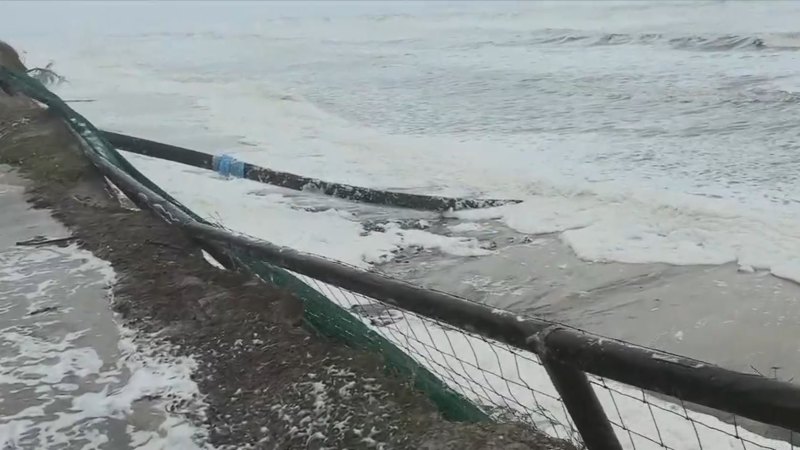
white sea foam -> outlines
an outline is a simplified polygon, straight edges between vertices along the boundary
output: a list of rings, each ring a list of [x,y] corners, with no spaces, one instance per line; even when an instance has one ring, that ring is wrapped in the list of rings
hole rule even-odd
[[[64,248],[48,247],[13,247],[0,252],[0,357],[0,448],[59,448],[64,445],[80,445],[85,449],[105,448],[109,446],[146,449],[207,448],[205,431],[192,424],[185,413],[195,417],[202,415],[203,404],[196,385],[190,378],[196,364],[191,358],[170,356],[170,348],[155,344],[152,337],[136,335],[132,330],[116,325],[110,310],[108,290],[116,279],[111,265],[74,246]],[[165,406],[180,403],[187,405],[183,410],[166,413]],[[129,423],[129,433],[120,433],[120,424]]]
[[[743,210],[736,205],[719,200],[711,201],[689,196],[652,196],[645,193],[631,192],[615,194],[584,193],[569,195],[529,197],[524,203],[486,210],[458,212],[454,216],[467,220],[496,219],[517,230],[526,233],[559,233],[563,241],[571,247],[579,257],[591,261],[614,261],[632,263],[664,263],[680,265],[737,263],[741,266],[771,271],[778,276],[800,282],[797,253],[800,249],[800,236],[795,225],[800,222],[800,217],[789,213],[779,215],[756,207]]]
[[[596,181],[574,154],[564,158],[575,165],[562,175],[545,166],[551,162],[547,146],[564,145],[550,138],[534,144],[534,153],[517,153],[517,142],[487,142],[484,137],[473,142],[455,142],[452,138],[391,135],[352,124],[317,108],[301,98],[286,100],[255,82],[225,83],[162,80],[148,83],[171,95],[189,98],[197,106],[174,117],[170,111],[161,113],[164,121],[178,119],[172,127],[152,128],[153,118],[147,108],[140,109],[143,115],[107,115],[113,103],[86,104],[86,113],[113,128],[136,132],[213,152],[227,151],[247,160],[273,168],[366,186],[400,188],[436,194],[505,196],[525,199],[525,203],[487,211],[462,213],[461,218],[483,219],[499,218],[510,227],[525,233],[557,233],[583,260],[637,263],[656,262],[685,265],[734,263],[771,271],[787,279],[800,280],[800,272],[793,269],[800,244],[793,225],[800,220],[800,211],[785,200],[783,206],[753,195],[737,199],[708,194],[699,195],[666,189],[635,186],[628,172],[600,177],[619,176],[617,181]],[[191,186],[199,172],[133,157],[133,161],[150,176],[203,215],[222,217],[229,227],[282,244],[355,264],[383,261],[394,250],[404,245],[433,244],[431,236],[413,232],[361,235],[360,225],[340,211],[330,210],[320,213],[297,211],[277,193],[257,199],[244,198],[249,182],[203,178],[208,188],[199,196]],[[241,135],[241,140],[228,138],[226,146],[211,146],[197,136],[179,134],[197,122],[208,123],[210,142],[225,141],[218,136]],[[448,242],[431,246],[449,254],[478,256],[484,253],[472,243]],[[481,152],[486,144],[499,149],[505,157],[494,160]],[[149,87],[132,80],[134,89]],[[271,220],[261,220],[253,211]],[[135,79],[148,78],[144,72]],[[239,142],[255,144],[255,149]],[[109,100],[122,100],[109,94]]]
[[[135,155],[127,154],[131,161],[150,178],[195,212],[234,230],[302,251],[316,254],[363,267],[371,263],[382,262],[392,257],[393,252],[407,247],[419,247],[457,256],[479,256],[489,254],[475,239],[443,236],[422,230],[403,229],[397,224],[389,223],[380,230],[365,232],[363,226],[351,212],[331,208],[317,212],[294,208],[290,200],[280,194],[262,195],[247,195],[261,186],[257,183],[247,180],[221,178],[209,172],[198,172],[180,165]],[[203,186],[202,192],[195,189],[199,185]]]

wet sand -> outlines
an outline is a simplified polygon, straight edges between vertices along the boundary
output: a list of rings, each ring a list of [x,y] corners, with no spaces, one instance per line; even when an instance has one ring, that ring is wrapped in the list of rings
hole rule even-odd
[[[401,261],[383,266],[383,270],[413,282],[478,300],[488,304],[565,323],[603,335],[708,361],[732,369],[752,373],[754,368],[763,374],[783,379],[800,378],[800,346],[796,338],[800,333],[800,285],[771,276],[768,272],[741,273],[735,265],[711,266],[673,266],[662,264],[591,263],[578,259],[573,252],[554,235],[524,236],[496,223],[490,223],[485,230],[458,234],[495,242],[498,250],[492,255],[475,258],[456,258],[427,253],[405,256]]]

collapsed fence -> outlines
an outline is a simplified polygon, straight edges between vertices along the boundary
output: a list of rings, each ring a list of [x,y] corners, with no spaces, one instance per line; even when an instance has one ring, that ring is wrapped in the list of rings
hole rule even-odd
[[[118,133],[106,131],[102,131],[102,135],[115,147],[122,150],[192,166],[216,171],[225,176],[232,176],[295,190],[317,192],[330,196],[352,201],[396,207],[435,211],[444,211],[493,207],[521,202],[517,200],[459,198],[416,194],[373,189],[326,181],[260,167],[237,159],[229,155],[218,156],[176,146]]]
[[[509,420],[525,422],[549,434],[592,449],[794,448],[794,434],[800,431],[800,388],[789,383],[726,370],[709,364],[605,338],[535,318],[518,316],[444,293],[422,289],[371,271],[366,271],[231,232],[205,221],[151,182],[118,153],[95,127],[35,80],[0,68],[0,79],[63,116],[84,145],[85,154],[99,170],[135,202],[186,231],[223,263],[250,270],[267,282],[291,288],[306,303],[307,323],[319,332],[353,345],[381,352],[391,365],[416,382],[449,417],[460,420]]]

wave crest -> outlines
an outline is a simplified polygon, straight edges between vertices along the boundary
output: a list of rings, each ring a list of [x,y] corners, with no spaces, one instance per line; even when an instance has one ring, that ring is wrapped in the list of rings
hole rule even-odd
[[[658,33],[590,33],[566,30],[546,30],[535,33],[532,39],[517,40],[504,42],[487,41],[477,44],[481,46],[487,45],[505,47],[540,45],[606,46],[625,45],[664,45],[678,49],[714,51],[755,50],[800,50],[800,33],[775,33],[752,35],[720,34],[674,35]]]

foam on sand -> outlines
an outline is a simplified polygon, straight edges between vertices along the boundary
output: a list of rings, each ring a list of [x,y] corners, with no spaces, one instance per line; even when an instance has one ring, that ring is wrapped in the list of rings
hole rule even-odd
[[[203,407],[197,385],[190,379],[196,363],[191,358],[170,356],[170,348],[157,343],[152,336],[137,336],[134,331],[116,324],[110,310],[110,288],[116,278],[110,264],[74,246],[64,248],[48,247],[12,247],[0,252],[0,413],[0,448],[60,448],[65,445],[81,445],[85,449],[114,448],[165,449],[207,449],[205,429],[195,427],[189,418],[202,417]]]

